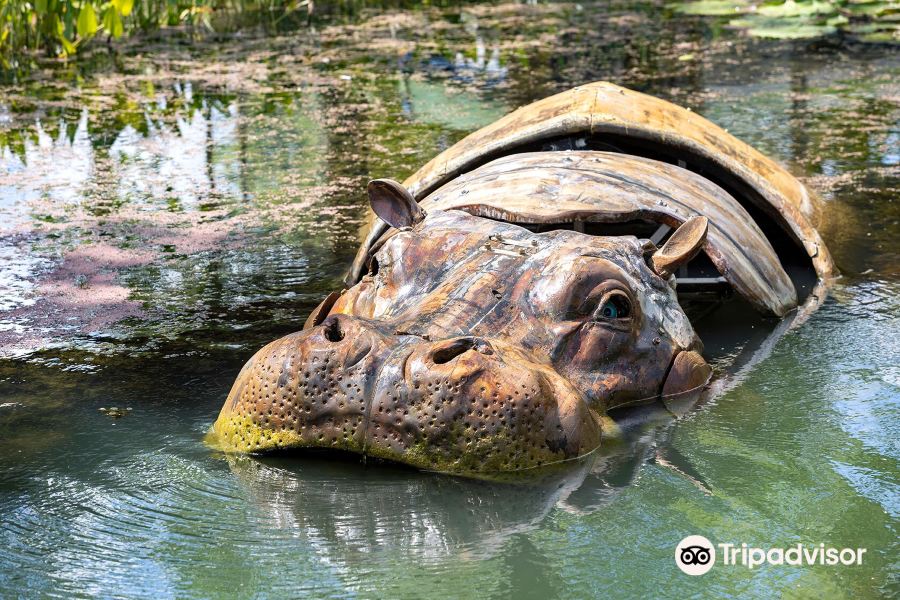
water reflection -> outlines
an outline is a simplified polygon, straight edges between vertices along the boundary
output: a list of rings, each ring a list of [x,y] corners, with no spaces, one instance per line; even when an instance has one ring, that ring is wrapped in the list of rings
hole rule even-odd
[[[76,205],[81,201],[83,189],[94,173],[94,156],[88,130],[88,112],[85,108],[72,129],[63,118],[58,121],[56,138],[52,137],[40,120],[34,124],[33,135],[25,137],[21,154],[13,152],[7,144],[0,149],[0,233],[22,226],[30,221],[29,202],[42,199],[61,207]]]
[[[398,88],[405,116],[411,120],[462,131],[469,131],[481,123],[490,123],[509,112],[502,104],[488,103],[481,101],[477,95],[464,91],[452,91],[440,83],[417,80],[408,76],[404,76],[399,79]]]
[[[182,210],[195,210],[212,197],[236,200],[276,191],[283,183],[303,177],[308,184],[322,181],[322,153],[328,150],[326,136],[315,116],[320,110],[317,95],[309,93],[284,94],[242,102],[226,96],[195,96],[190,82],[175,82],[167,93],[156,92],[114,132],[104,131],[93,140],[88,127],[93,118],[97,129],[109,127],[105,119],[84,108],[75,123],[59,117],[55,138],[38,119],[31,130],[13,129],[0,149],[0,210],[4,211],[3,228],[33,224],[34,201],[45,200],[41,208],[58,211],[81,204],[97,202],[101,196],[111,196],[115,205],[160,204],[164,210],[174,203]]]
[[[99,350],[97,339],[141,337],[154,330],[167,336],[207,323],[247,305],[296,296],[301,306],[316,304],[321,289],[331,286],[342,268],[336,264],[329,279],[328,264],[339,259],[332,255],[322,260],[317,281],[307,291],[297,288],[309,279],[309,256],[333,254],[331,244],[354,242],[361,207],[343,204],[350,217],[336,224],[343,230],[326,245],[319,219],[334,197],[310,191],[325,179],[328,141],[317,120],[318,100],[314,93],[283,94],[243,101],[227,96],[195,95],[191,84],[178,82],[163,91],[156,89],[124,119],[121,128],[109,133],[109,123],[85,108],[73,124],[62,116],[53,135],[38,121],[4,136],[0,161],[0,354],[19,355],[56,342]],[[262,239],[246,250],[241,233],[253,226]],[[144,331],[113,325],[125,317],[140,317]],[[283,238],[296,236],[299,229],[305,239],[294,247]],[[222,276],[242,283],[222,286]],[[89,334],[91,339],[72,338],[73,334]],[[274,229],[280,235],[265,238]]]
[[[161,121],[154,121],[151,114],[145,113],[147,131],[145,136],[129,124],[118,135],[108,150],[115,167],[114,180],[118,183],[117,196],[129,200],[137,199],[159,201],[173,198],[180,210],[195,210],[199,203],[220,187],[237,193],[240,180],[240,164],[237,160],[225,161],[213,159],[218,147],[234,143],[234,133],[238,116],[236,104],[232,103],[227,109],[228,119],[217,109],[203,106],[188,116],[178,115],[174,129]],[[214,164],[216,175],[229,174],[232,178],[212,177]]]
[[[461,555],[472,561],[493,556],[510,536],[532,530],[558,502],[581,484],[589,465],[585,464],[566,474],[520,486],[476,482],[436,475],[432,476],[380,466],[379,472],[361,476],[358,464],[340,466],[332,460],[258,459],[230,457],[229,465],[248,495],[261,511],[265,520],[276,528],[301,533],[332,563],[352,565],[374,552],[393,549],[401,552],[411,560],[438,561]]]
[[[483,39],[480,36],[476,38],[475,55],[474,59],[467,57],[461,52],[456,53],[453,64],[454,73],[465,80],[469,80],[482,73],[486,76],[488,85],[499,83],[507,76],[508,68],[501,65],[499,46],[494,45],[491,49],[491,56],[487,59],[486,47]]]
[[[34,255],[17,240],[0,239],[0,339],[24,336],[27,326],[14,317],[6,317],[12,310],[35,305],[37,300],[34,293],[35,287],[34,278],[49,267],[49,261]]]
[[[564,5],[454,7],[443,13],[420,11],[350,29],[335,25],[324,48],[299,48],[300,36],[197,51],[197,60],[173,50],[177,72],[124,53],[116,58],[126,71],[49,87],[46,79],[4,91],[0,106],[0,347],[18,343],[29,355],[0,362],[0,588],[11,595],[168,597],[299,596],[437,596],[568,597],[692,595],[776,595],[789,583],[797,596],[888,596],[896,553],[898,447],[898,267],[896,54],[883,47],[777,44],[739,39],[654,8],[584,4],[581,10]],[[827,240],[845,276],[824,306],[801,327],[759,323],[745,346],[704,332],[707,349],[733,370],[715,396],[696,408],[647,409],[618,416],[624,435],[571,471],[528,487],[471,482],[409,471],[296,457],[226,460],[200,443],[239,367],[262,344],[299,328],[311,308],[338,284],[356,248],[368,177],[403,177],[470,131],[527,102],[596,78],[608,79],[685,104],[794,167],[828,200]],[[868,547],[871,560],[858,570],[720,572],[716,578],[687,582],[673,570],[670,551],[681,536],[696,533],[772,547],[790,540]],[[60,280],[90,299],[105,281],[141,307],[141,316],[114,326],[89,326],[108,306],[55,303],[37,289]],[[133,407],[128,416],[113,421],[98,408]],[[218,76],[245,61],[252,78]],[[315,56],[331,49],[330,64]]]
[[[518,483],[495,483],[426,474],[382,464],[364,468],[354,457],[336,461],[334,456],[319,457],[291,454],[281,457],[256,458],[228,456],[228,463],[248,498],[255,503],[268,526],[305,536],[331,564],[353,565],[372,553],[393,549],[411,560],[440,562],[460,556],[467,560],[483,560],[498,554],[511,537],[535,530],[554,508],[581,515],[604,509],[631,483],[647,460],[654,460],[673,419],[660,408],[650,408],[624,422],[623,438],[593,455],[569,465],[565,470],[531,476]],[[678,468],[674,472],[689,478]]]

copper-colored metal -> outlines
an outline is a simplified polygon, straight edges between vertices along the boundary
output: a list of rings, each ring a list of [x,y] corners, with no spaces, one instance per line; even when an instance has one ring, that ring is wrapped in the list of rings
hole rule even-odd
[[[304,331],[321,323],[329,313],[334,304],[340,296],[341,293],[333,291],[329,293],[326,297],[310,314],[304,324],[303,329]]]
[[[655,399],[662,388],[670,364],[679,352],[701,347],[671,287],[645,264],[642,244],[635,238],[595,237],[564,230],[535,234],[518,226],[453,211],[432,211],[420,224],[391,236],[376,254],[377,271],[339,297],[322,324],[270,344],[256,354],[241,373],[215,425],[223,448],[251,452],[290,447],[320,447],[354,451],[436,470],[467,474],[492,474],[543,466],[582,456],[600,445],[599,414],[612,407]],[[607,318],[600,311],[606,301],[618,301],[619,317]]]
[[[735,193],[741,201],[751,203],[775,219],[804,250],[820,279],[834,275],[834,266],[827,248],[816,230],[822,224],[822,202],[780,165],[696,113],[665,101],[606,82],[596,82],[574,88],[523,107],[471,134],[433,159],[403,183],[419,202],[444,184],[497,157],[553,145],[554,140],[566,138],[598,143],[630,146],[627,153],[651,156],[699,172]],[[350,278],[352,284],[363,270],[368,249],[385,231],[384,225],[375,221],[351,269]]]
[[[667,279],[672,275],[679,266],[687,263],[698,254],[706,239],[708,228],[708,218],[698,215],[690,218],[676,230],[662,248],[655,252],[650,259],[651,268],[662,278]]]
[[[711,368],[698,352],[692,351],[686,351],[678,354],[673,362],[662,388],[661,398],[665,404],[673,400],[682,402],[686,395],[699,395],[700,390],[709,382],[711,375]]]
[[[372,210],[387,224],[397,228],[413,226],[424,218],[424,213],[414,198],[401,184],[389,179],[378,179],[369,182],[367,190]]]
[[[799,183],[766,158],[690,112],[608,84],[592,84],[529,106],[472,135],[431,162],[403,186],[385,179],[369,186],[370,203],[386,222],[378,221],[357,256],[349,290],[329,296],[311,315],[304,330],[266,345],[242,369],[214,426],[220,447],[231,452],[262,452],[282,448],[338,449],[449,473],[490,477],[554,465],[583,456],[599,447],[606,410],[656,400],[675,402],[698,393],[709,381],[712,371],[701,355],[702,345],[681,306],[672,275],[702,250],[720,275],[711,281],[731,288],[764,312],[782,316],[798,304],[795,290],[766,236],[740,202],[763,203],[805,246],[818,275],[831,273],[829,256],[811,225],[810,200]],[[738,198],[716,182],[680,167],[644,157],[589,150],[511,154],[512,149],[565,134],[617,132],[687,152],[731,177],[730,191],[753,193]],[[634,222],[660,227],[648,240],[629,235],[591,235],[588,225]],[[660,250],[656,248],[671,228],[675,230]]]
[[[512,222],[548,225],[563,223],[617,223],[638,219],[675,228],[693,216],[706,216],[709,222],[708,240],[704,250],[716,268],[737,293],[746,298],[763,313],[781,317],[797,305],[797,296],[794,287],[767,238],[750,215],[731,195],[702,177],[685,169],[653,160],[610,152],[569,151],[517,154],[497,159],[446,184],[428,196],[421,204],[428,210],[460,209],[475,215]]]

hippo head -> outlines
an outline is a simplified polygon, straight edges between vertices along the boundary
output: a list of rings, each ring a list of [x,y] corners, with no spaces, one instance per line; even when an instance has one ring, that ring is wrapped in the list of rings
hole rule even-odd
[[[706,219],[695,217],[681,226],[661,250],[632,236],[601,237],[565,230],[534,233],[525,227],[453,210],[424,213],[401,185],[382,179],[368,186],[374,211],[392,227],[373,249],[368,272],[353,288],[329,297],[311,316],[303,330],[261,348],[242,369],[214,426],[219,445],[227,451],[256,452],[293,448],[330,448],[387,459],[426,469],[486,477],[553,464],[585,455],[600,446],[602,415],[609,409],[700,389],[709,379],[710,369],[699,355],[700,343],[678,302],[670,273],[699,250],[706,236]]]

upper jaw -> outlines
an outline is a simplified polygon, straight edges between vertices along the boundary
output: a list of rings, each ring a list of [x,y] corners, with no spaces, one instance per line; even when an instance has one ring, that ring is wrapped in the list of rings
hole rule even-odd
[[[600,443],[599,419],[583,399],[552,367],[533,362],[523,351],[492,339],[459,338],[433,343],[411,336],[385,336],[372,330],[346,331],[341,340],[328,331],[328,323],[266,345],[250,360],[236,382],[213,428],[218,447],[229,452],[261,452],[292,448],[330,448],[391,460],[426,469],[466,475],[487,476],[528,470],[577,458],[594,450]],[[358,325],[352,319],[343,325],[351,329]]]

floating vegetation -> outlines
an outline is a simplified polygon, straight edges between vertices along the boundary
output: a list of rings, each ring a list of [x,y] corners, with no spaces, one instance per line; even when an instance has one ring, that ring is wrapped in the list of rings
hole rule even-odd
[[[699,0],[691,2],[679,3],[668,5],[676,11],[683,14],[716,17],[731,17],[727,24],[731,27],[746,30],[749,35],[760,38],[781,39],[804,39],[821,37],[840,33],[866,42],[900,42],[900,3],[895,0],[815,0],[805,1],[787,0],[782,2],[758,4],[743,0]]]
[[[679,3],[670,5],[670,8],[674,8],[677,12],[684,14],[706,16],[732,16],[736,14],[743,14],[749,12],[752,8],[751,3],[731,0],[698,0],[693,2]]]
[[[98,411],[114,419],[117,419],[125,416],[132,411],[131,407],[122,408],[116,407],[101,407]]]

